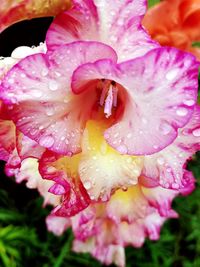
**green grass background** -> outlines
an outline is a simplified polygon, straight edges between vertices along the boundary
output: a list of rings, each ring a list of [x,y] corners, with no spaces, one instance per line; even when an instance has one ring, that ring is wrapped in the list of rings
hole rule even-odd
[[[36,190],[29,190],[23,185],[18,185],[12,179],[8,179],[2,173],[0,181],[0,267],[71,267],[75,266],[90,267],[99,267],[104,266],[87,254],[76,254],[71,251],[71,245],[73,238],[71,231],[67,231],[64,235],[58,238],[52,234],[47,232],[45,224],[45,218],[50,211],[50,207],[42,208],[42,199],[38,194]],[[162,228],[160,241],[154,242],[147,240],[142,248],[138,249],[130,247],[126,248],[127,267],[191,267],[200,267],[200,152],[193,156],[193,160],[188,164],[188,168],[192,170],[197,180],[196,189],[189,197],[177,197],[173,203],[173,207],[180,215],[179,219],[168,220]],[[158,0],[150,0],[149,6],[156,4]]]

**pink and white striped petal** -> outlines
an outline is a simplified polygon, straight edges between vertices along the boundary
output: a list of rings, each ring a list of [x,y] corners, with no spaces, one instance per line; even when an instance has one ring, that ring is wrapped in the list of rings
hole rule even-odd
[[[170,206],[167,207],[168,211],[164,214],[159,213],[160,207],[159,205],[163,206],[163,201],[160,197],[162,190],[170,203],[177,193],[176,191],[161,188],[144,190],[144,188],[139,185],[132,187],[125,192],[119,190],[112,196],[109,202],[92,204],[86,209],[75,216],[71,220],[72,227],[75,237],[73,248],[76,252],[90,252],[95,257],[104,263],[112,263],[107,261],[109,259],[113,261],[119,266],[124,266],[124,247],[130,245],[137,247],[141,247],[144,242],[146,237],[148,237],[152,240],[157,240],[159,237],[160,229],[167,218],[176,218],[177,214],[172,210]],[[112,254],[113,249],[116,250],[116,258],[108,257],[108,252]],[[119,205],[123,205],[123,209],[119,209]],[[154,197],[154,192],[157,195]],[[138,206],[135,207],[136,202]]]
[[[182,128],[178,132],[178,136],[174,142],[169,146],[163,150],[156,154],[144,157],[144,167],[142,173],[146,178],[143,178],[143,183],[145,183],[150,177],[154,182],[158,182],[162,187],[175,189],[186,193],[186,192],[190,193],[194,188],[194,177],[185,170],[187,161],[191,158],[194,153],[200,149],[200,106],[195,106],[194,112],[189,122]]]
[[[26,181],[26,186],[31,189],[37,189],[39,192],[42,197],[43,195],[44,201],[43,205],[49,205],[56,206],[61,203],[60,202],[60,197],[52,194],[48,192],[49,188],[55,183],[53,181],[43,180],[38,170],[38,160],[33,158],[27,158],[22,161],[18,172],[16,175],[16,181],[17,183],[21,183],[22,181]]]
[[[104,0],[73,0],[73,8],[57,16],[48,30],[46,40],[48,49],[52,50],[56,49],[59,45],[81,40],[89,40],[94,41],[94,40],[102,42],[111,46],[116,50],[120,61],[124,61],[130,59],[143,55],[150,50],[159,46],[159,45],[152,41],[140,24],[146,9],[146,1],[144,0],[125,1],[115,0],[108,1]]]
[[[116,55],[113,49],[108,46],[95,42],[77,42],[77,43],[66,45],[61,47],[54,52],[49,54],[38,54],[30,56],[21,61],[10,70],[5,77],[2,83],[2,87],[1,96],[10,107],[10,113],[12,118],[15,122],[19,130],[27,136],[37,142],[42,146],[61,154],[73,154],[80,151],[80,138],[85,122],[90,114],[91,109],[94,103],[95,94],[85,99],[83,94],[81,97],[73,96],[70,85],[73,72],[79,65],[88,62],[93,62],[102,58],[109,58],[116,61]],[[82,102],[85,102],[84,111],[82,107]]]
[[[16,131],[15,126],[13,122],[9,120],[4,120],[0,119],[0,160],[2,160],[7,161],[14,150],[16,145]]]
[[[126,155],[122,155],[115,150],[107,144],[103,136],[103,132],[106,126],[98,122],[92,121],[88,121],[83,135],[82,144],[82,150],[81,157],[79,165],[79,172],[80,178],[92,201],[107,201],[115,191],[119,188],[124,188],[125,191],[129,187],[138,183],[138,178],[141,172],[143,164],[142,158],[138,157],[133,157]]]
[[[63,234],[65,230],[71,226],[71,222],[70,219],[62,217],[59,217],[52,214],[49,214],[46,219],[46,223],[48,231],[52,232],[53,233],[57,236],[59,236]]]
[[[192,55],[179,51],[173,48],[154,49],[143,57],[117,65],[109,60],[101,60],[94,63],[86,64],[79,67],[74,73],[72,80],[72,88],[74,93],[79,94],[87,90],[87,85],[91,80],[100,79],[107,79],[116,82],[121,91],[127,96],[123,99],[125,106],[125,110],[120,120],[111,127],[105,131],[105,138],[110,145],[122,154],[139,155],[149,155],[158,152],[173,142],[177,135],[177,130],[185,125],[189,120],[192,114],[197,97],[198,81],[198,64]]]
[[[53,186],[48,191],[55,195],[62,196],[62,200],[60,205],[59,205],[53,210],[52,214],[57,216],[66,217],[74,216],[76,214],[87,207],[90,203],[90,199],[77,174],[77,161],[80,156],[74,156],[74,158],[61,157],[51,152],[47,151],[43,155],[39,163],[39,170],[41,175],[43,179],[51,180],[55,182]]]

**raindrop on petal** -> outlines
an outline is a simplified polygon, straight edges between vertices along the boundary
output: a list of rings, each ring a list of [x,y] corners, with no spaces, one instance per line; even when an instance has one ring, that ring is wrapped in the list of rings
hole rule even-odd
[[[90,181],[86,181],[84,184],[85,189],[87,190],[91,189],[92,185]]]
[[[160,165],[163,165],[165,162],[164,158],[160,157],[157,159],[157,163]]]
[[[55,141],[53,137],[51,136],[44,136],[40,138],[39,143],[41,146],[49,148],[52,147]]]
[[[49,89],[53,91],[56,91],[58,88],[58,83],[56,81],[52,80],[50,81],[49,82]]]
[[[40,98],[42,96],[42,92],[41,91],[37,89],[32,89],[34,90],[30,90],[32,91],[30,92],[32,96],[37,97],[35,98]]]
[[[173,69],[169,71],[168,71],[166,75],[166,79],[169,80],[174,80],[172,79],[176,78],[177,74],[178,76],[179,70],[180,69]]]
[[[195,104],[195,100],[191,99],[187,99],[183,101],[183,105],[184,104],[188,106],[193,106]]]
[[[127,154],[128,150],[126,146],[125,145],[121,145],[117,147],[118,152],[122,154]]]
[[[184,117],[185,116],[188,114],[188,110],[186,108],[182,107],[181,107],[177,109],[176,112],[177,115],[180,116]]]
[[[193,130],[192,134],[194,135],[192,136],[199,137],[200,137],[200,128],[196,128],[198,129]]]
[[[160,126],[160,130],[163,135],[166,135],[170,133],[171,131],[171,125],[169,125],[169,124],[164,122],[164,124],[163,122]]]

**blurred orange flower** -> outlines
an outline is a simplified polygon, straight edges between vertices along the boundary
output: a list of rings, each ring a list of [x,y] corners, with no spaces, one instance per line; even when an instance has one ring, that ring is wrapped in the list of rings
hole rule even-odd
[[[69,8],[70,4],[70,0],[1,0],[0,11],[0,32],[1,32],[6,28],[11,25],[15,23],[26,19],[30,19],[38,17],[53,16],[54,16],[63,11]]]
[[[182,50],[188,51],[192,53],[200,60],[200,48],[191,46],[195,42],[200,42],[200,0],[165,0],[160,3],[147,11],[145,18],[144,16],[143,24],[149,32],[153,39],[157,40],[161,45],[168,46],[173,46],[178,48]]]

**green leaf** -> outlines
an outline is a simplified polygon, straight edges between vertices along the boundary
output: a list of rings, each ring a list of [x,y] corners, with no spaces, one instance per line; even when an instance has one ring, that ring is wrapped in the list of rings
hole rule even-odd
[[[155,5],[161,1],[157,0],[148,0],[148,6],[149,8]]]
[[[196,42],[193,42],[192,45],[194,47],[199,47],[200,49],[200,41]]]

